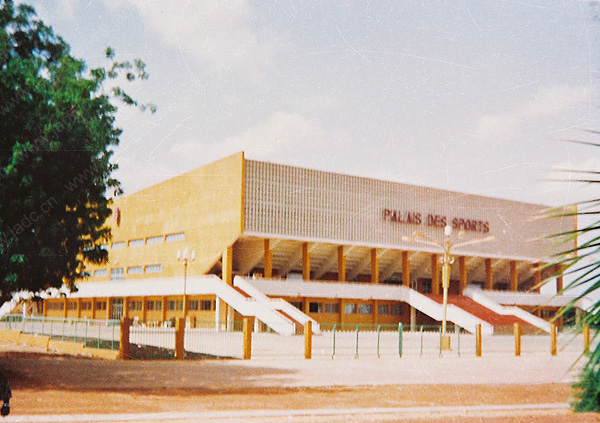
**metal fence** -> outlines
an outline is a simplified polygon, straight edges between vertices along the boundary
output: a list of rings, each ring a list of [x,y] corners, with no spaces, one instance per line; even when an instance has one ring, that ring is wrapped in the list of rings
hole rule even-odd
[[[472,356],[476,354],[477,336],[454,326],[448,334],[451,348],[442,350],[442,335],[440,326],[412,325],[322,324],[319,332],[312,336],[312,357],[343,357],[366,358],[393,357]],[[120,331],[120,322],[115,320],[64,319],[58,318],[26,317],[19,315],[7,315],[0,322],[0,328],[17,330],[23,333],[46,335],[53,339],[83,343],[88,347],[119,349]],[[193,328],[186,328],[183,334],[185,358],[243,358],[244,343],[243,322],[209,322],[196,322]],[[135,323],[129,329],[129,354],[131,358],[148,359],[166,359],[175,357],[176,329],[167,323],[160,325]],[[256,322],[253,328],[251,354],[253,358],[303,358],[305,341],[302,327],[296,335],[284,336],[273,332],[264,323]],[[481,340],[482,355],[515,355],[517,338],[514,333],[514,326],[506,327],[495,327],[494,335],[484,335]],[[520,354],[551,354],[551,335],[527,326],[520,338]],[[570,353],[583,353],[584,345],[583,336],[572,328],[564,327],[557,330],[557,354]],[[592,334],[590,349],[596,348],[598,337]]]
[[[120,348],[120,320],[102,320],[62,318],[51,318],[39,316],[24,316],[21,314],[10,314],[3,317],[0,321],[0,329],[16,330],[28,334],[49,336],[51,339],[81,343],[90,348],[96,348],[116,350]]]

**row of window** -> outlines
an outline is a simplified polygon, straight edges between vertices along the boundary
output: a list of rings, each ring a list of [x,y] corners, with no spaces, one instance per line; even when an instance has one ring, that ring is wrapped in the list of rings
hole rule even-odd
[[[130,274],[155,273],[159,273],[163,271],[163,264],[153,264],[155,265],[137,266],[133,266],[125,268],[114,268],[110,269],[110,280],[123,280],[125,273]],[[108,275],[108,269],[99,269],[94,271],[93,275],[96,277],[103,277]]]
[[[216,306],[212,300],[190,300],[188,303],[188,310],[193,311],[210,311],[214,310]],[[166,306],[168,311],[183,311],[183,300],[168,300]],[[147,311],[162,311],[163,307],[163,301],[159,300],[158,301],[150,300],[146,301]],[[64,310],[64,302],[47,302],[47,310]],[[130,311],[143,310],[142,305],[142,301],[129,301],[128,308]],[[79,304],[75,301],[67,301],[67,310],[77,310]],[[81,310],[92,310],[92,301],[83,301],[81,304]],[[107,301],[98,301],[96,304],[96,310],[106,310],[107,306]]]
[[[64,310],[64,302],[47,302],[46,304],[47,310]],[[85,301],[81,303],[81,310],[92,310],[92,301]],[[106,310],[107,306],[106,301],[97,301],[96,304],[96,310]],[[67,304],[67,310],[77,310],[78,306],[76,301],[69,301]]]
[[[156,244],[167,242],[180,241],[185,240],[185,235],[183,232],[170,234],[155,236],[145,238],[141,238],[125,241],[113,242],[111,245],[112,249],[118,249],[126,247],[126,246],[131,247]]]
[[[340,310],[340,303],[309,302],[309,313],[339,314]],[[369,315],[373,313],[373,306],[370,304],[366,304],[346,303],[344,306],[344,314],[350,314]],[[403,313],[402,305],[398,304],[379,304],[377,308],[378,315],[390,315],[395,316],[402,315]],[[292,302],[290,303],[303,312],[304,302]]]

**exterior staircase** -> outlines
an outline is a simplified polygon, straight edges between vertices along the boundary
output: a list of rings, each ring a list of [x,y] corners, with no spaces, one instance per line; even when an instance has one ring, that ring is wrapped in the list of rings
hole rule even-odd
[[[458,307],[495,327],[504,326],[510,326],[512,331],[513,323],[518,323],[524,328],[532,325],[516,316],[509,314],[504,315],[497,313],[468,297],[457,295],[448,295],[448,303]],[[435,295],[431,293],[428,297],[441,304],[443,303],[443,297],[441,294]]]

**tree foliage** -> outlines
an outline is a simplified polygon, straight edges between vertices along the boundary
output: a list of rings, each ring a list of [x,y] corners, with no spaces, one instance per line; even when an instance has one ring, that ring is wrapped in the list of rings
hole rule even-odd
[[[114,147],[118,146],[121,130],[115,126],[116,100],[142,108],[119,87],[105,92],[109,80],[125,75],[128,81],[147,78],[143,63],[138,60],[133,63],[114,61],[114,51],[108,47],[106,55],[112,64],[107,68],[87,69],[83,61],[72,56],[69,45],[36,17],[34,9],[26,5],[15,6],[12,0],[0,0],[0,290],[3,295],[21,289],[35,291],[49,287],[58,287],[65,283],[70,286],[78,279],[85,276],[85,262],[101,264],[107,260],[107,251],[101,247],[110,237],[110,229],[104,223],[111,214],[109,193],[120,193],[120,183],[110,175],[118,167],[110,161]]]
[[[577,328],[580,332],[586,327],[592,328],[596,338],[600,327],[600,300],[598,296],[600,292],[600,219],[594,217],[600,216],[600,197],[570,205],[568,215],[575,215],[579,217],[592,218],[592,223],[586,224],[573,230],[556,235],[561,237],[572,246],[575,239],[575,247],[568,248],[557,256],[555,263],[561,266],[565,275],[572,276],[572,281],[563,289],[563,293],[577,293],[574,300],[560,312],[563,316],[583,303],[579,301],[585,298],[598,298],[583,314],[577,323]],[[596,347],[590,352],[578,382],[574,384],[576,400],[573,405],[574,410],[585,412],[593,411],[600,412],[600,343],[596,343]],[[600,172],[593,170],[564,170],[578,175],[570,181],[591,185],[600,184]],[[600,147],[599,143],[571,141],[596,147]],[[558,213],[557,217],[565,216],[565,213]],[[588,131],[598,135],[596,131]]]

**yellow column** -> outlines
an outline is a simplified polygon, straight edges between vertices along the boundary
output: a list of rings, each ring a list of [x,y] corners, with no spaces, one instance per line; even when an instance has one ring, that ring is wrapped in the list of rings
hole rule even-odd
[[[343,282],[346,280],[346,257],[344,254],[344,247],[345,246],[342,245],[338,246],[338,281]]]
[[[223,251],[222,258],[222,275],[223,281],[229,285],[233,285],[232,264],[233,249],[231,245]]]
[[[176,322],[175,337],[175,358],[183,361],[185,353],[184,347],[185,337],[185,318],[177,318]]]
[[[267,278],[272,278],[272,251],[270,248],[270,240],[268,239],[264,239],[264,277]]]
[[[371,252],[371,283],[379,283],[379,266],[377,254],[377,249],[372,247]]]
[[[67,298],[65,298],[63,299],[64,309],[63,314],[63,318],[67,318],[68,316],[68,302]]]
[[[120,339],[120,358],[123,360],[129,360],[130,356],[130,342],[129,344],[130,333],[131,319],[125,318],[121,318]]]
[[[304,330],[304,344],[305,354],[304,352],[305,359],[311,359],[312,357],[312,323],[310,320],[305,323]]]
[[[482,354],[482,328],[481,324],[477,324],[476,327],[476,356],[481,358]]]
[[[130,301],[128,297],[124,297],[123,300],[123,309],[122,318],[128,318],[129,316],[129,303]]]
[[[81,317],[81,306],[82,300],[83,299],[79,298],[77,300],[77,318],[80,319]]]
[[[493,270],[492,263],[491,259],[487,258],[485,260],[485,270],[486,274],[485,289],[488,290],[492,290],[493,288]]]
[[[557,328],[556,324],[551,324],[551,333],[550,331],[551,339],[551,355],[556,357],[557,353]]]
[[[379,322],[378,307],[379,303],[378,300],[373,300],[373,324],[378,324]]]
[[[344,314],[345,308],[345,301],[344,299],[340,299],[340,324],[344,324],[344,320],[345,312]]]
[[[147,303],[147,301],[145,297],[142,297],[142,306],[141,321],[142,323],[146,322]]]
[[[459,281],[459,295],[462,295],[465,290],[467,286],[467,274],[466,261],[464,256],[459,256],[459,276],[460,274]]]
[[[91,310],[91,319],[96,319],[96,298],[94,297],[91,298],[92,303],[91,305],[92,309]]]
[[[243,359],[247,360],[251,359],[252,341],[252,334],[254,323],[254,317],[244,317],[243,320]]]
[[[410,287],[410,260],[407,251],[403,251],[402,254],[402,274],[403,286],[408,287]]]
[[[109,296],[107,299],[106,297],[106,312],[105,316],[106,319],[110,319],[111,315],[111,312],[112,300]]]
[[[302,243],[302,276],[304,281],[310,280],[310,259],[309,246],[307,242],[303,242],[305,243]]]
[[[518,291],[518,279],[517,264],[515,260],[511,260],[510,263],[510,290],[514,292]]]
[[[431,254],[431,278],[432,290],[432,294],[439,294],[440,290],[439,269],[439,262],[437,254]]]

